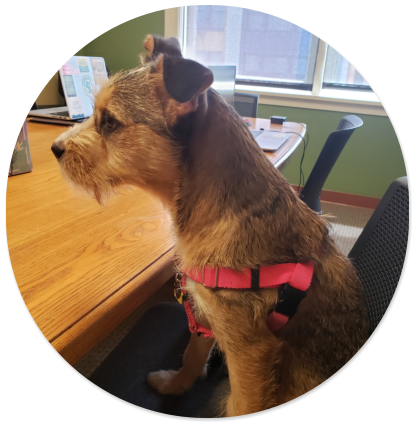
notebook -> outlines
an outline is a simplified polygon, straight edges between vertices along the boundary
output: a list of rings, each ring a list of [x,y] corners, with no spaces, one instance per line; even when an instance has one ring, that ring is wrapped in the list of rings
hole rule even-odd
[[[89,57],[73,56],[59,69],[59,75],[62,85],[64,95],[66,102],[66,107],[56,107],[45,109],[41,109],[31,110],[28,115],[32,120],[53,123],[62,123],[69,124],[82,121],[93,114],[94,104],[94,92],[99,86],[108,80],[105,62],[103,58],[99,57]]]
[[[251,132],[259,146],[265,151],[276,151],[289,139],[290,135],[282,132],[263,130],[255,130],[251,129]]]

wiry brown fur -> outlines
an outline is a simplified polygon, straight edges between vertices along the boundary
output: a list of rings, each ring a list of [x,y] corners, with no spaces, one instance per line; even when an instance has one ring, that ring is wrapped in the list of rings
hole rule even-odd
[[[231,416],[260,411],[288,401],[312,389],[340,369],[362,346],[368,335],[367,315],[360,282],[350,261],[340,253],[328,235],[326,222],[303,203],[258,147],[246,126],[233,109],[213,89],[207,89],[213,78],[201,67],[202,76],[189,100],[179,102],[170,95],[166,85],[171,84],[168,65],[178,66],[171,59],[180,58],[179,66],[189,67],[189,63],[182,62],[177,42],[147,36],[145,46],[149,51],[142,67],[115,75],[97,95],[94,116],[85,123],[63,134],[54,144],[65,150],[59,162],[64,174],[71,180],[84,188],[99,200],[122,185],[137,185],[150,191],[162,200],[172,216],[178,254],[183,265],[189,267],[215,266],[232,268],[238,270],[283,262],[315,261],[313,281],[306,297],[301,303],[295,316],[275,334],[266,327],[266,317],[277,301],[277,290],[246,291],[210,290],[188,279],[187,290],[194,302],[200,322],[211,327],[227,361],[232,392],[226,402],[226,415]],[[213,340],[194,335],[184,357],[184,364],[180,371],[161,371],[149,374],[148,381],[162,393],[179,394],[190,388],[196,379],[205,374],[205,365]]]

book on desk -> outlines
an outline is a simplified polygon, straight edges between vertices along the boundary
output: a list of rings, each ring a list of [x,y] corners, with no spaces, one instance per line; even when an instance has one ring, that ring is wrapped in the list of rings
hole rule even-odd
[[[13,152],[10,164],[8,177],[29,172],[33,171],[32,161],[30,152],[29,139],[27,126],[26,119],[18,136]]]

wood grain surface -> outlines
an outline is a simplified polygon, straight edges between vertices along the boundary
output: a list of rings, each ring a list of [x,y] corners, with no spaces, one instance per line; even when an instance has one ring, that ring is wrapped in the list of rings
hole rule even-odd
[[[60,351],[78,336],[74,331],[88,329],[102,317],[104,304],[109,304],[109,300],[118,301],[118,297],[128,298],[131,293],[146,285],[142,295],[148,296],[173,275],[173,244],[170,234],[171,219],[156,199],[139,189],[132,190],[109,201],[105,206],[101,206],[86,196],[75,193],[62,178],[56,161],[50,149],[52,142],[65,128],[61,126],[28,123],[33,172],[12,177],[8,181],[6,208],[7,232],[10,257],[16,280],[24,300],[35,321],[47,339]],[[97,340],[91,339],[71,362],[73,363],[94,345]],[[112,325],[106,325],[106,334],[130,313],[125,311]],[[143,302],[136,298],[137,305]]]
[[[10,257],[16,280],[23,298],[33,318],[44,335],[68,362],[73,364],[111,331],[173,275],[173,242],[170,232],[171,223],[168,215],[156,199],[139,189],[133,189],[113,198],[102,207],[83,194],[77,194],[62,178],[56,161],[50,149],[52,142],[66,127],[28,122],[29,140],[33,165],[33,172],[8,178],[6,207],[7,233]],[[281,166],[300,144],[301,138],[294,135],[281,149],[268,156],[277,167]],[[251,119],[255,128],[269,129],[269,120]],[[303,125],[289,123],[281,128],[303,132]]]

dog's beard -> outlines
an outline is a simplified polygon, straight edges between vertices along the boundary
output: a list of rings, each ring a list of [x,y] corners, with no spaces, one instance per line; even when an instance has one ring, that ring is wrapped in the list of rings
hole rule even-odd
[[[112,197],[121,193],[122,191],[121,185],[116,185],[108,183],[97,183],[92,181],[88,179],[83,179],[82,183],[78,182],[78,180],[73,178],[70,173],[68,173],[62,165],[59,165],[60,172],[64,180],[71,188],[77,196],[86,195],[93,198],[101,205],[107,203]],[[130,187],[126,185],[125,188],[127,189]]]

